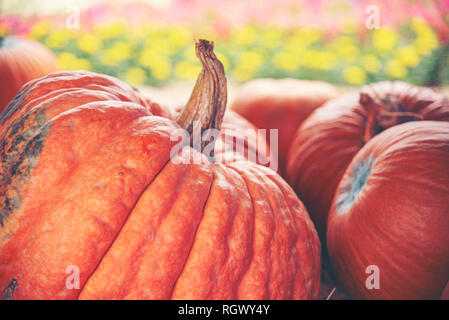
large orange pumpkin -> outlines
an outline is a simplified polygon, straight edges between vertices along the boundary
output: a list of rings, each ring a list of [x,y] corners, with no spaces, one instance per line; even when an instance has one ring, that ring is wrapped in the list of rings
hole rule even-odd
[[[255,79],[244,84],[235,98],[231,108],[254,124],[258,128],[267,130],[266,137],[268,144],[270,141],[270,133],[269,129],[278,129],[278,154],[279,168],[284,172],[287,153],[293,139],[294,134],[301,123],[317,108],[327,101],[337,96],[337,89],[332,85],[326,82],[291,79]]]
[[[231,148],[223,148],[216,151],[216,162],[211,162],[199,152],[187,146],[171,157],[171,153],[179,141],[172,139],[183,128],[190,132],[195,121],[200,121],[202,133],[209,128],[220,128],[226,102],[226,81],[222,66],[213,53],[213,44],[201,39],[197,44],[197,54],[204,65],[189,102],[174,122],[163,107],[142,97],[128,86],[114,78],[87,72],[58,72],[26,84],[0,117],[1,164],[0,205],[0,287],[6,299],[310,299],[318,297],[320,270],[320,246],[316,232],[304,207],[293,191],[274,171],[246,160],[243,155],[230,162],[219,162],[235,151]],[[191,163],[192,157],[201,158],[201,164]],[[79,272],[79,287],[73,277]]]
[[[402,82],[380,82],[363,87],[360,92],[352,93],[330,101],[313,113],[298,130],[289,151],[287,167],[287,180],[297,193],[306,206],[322,238],[324,239],[329,208],[336,189],[347,167],[355,155],[367,141],[385,129],[407,121],[434,120],[449,121],[449,100],[443,95],[429,88],[416,87]]]
[[[402,124],[386,130],[367,143],[354,158],[345,173],[337,189],[329,215],[327,238],[328,252],[335,272],[344,288],[355,298],[381,299],[439,299],[449,279],[449,122],[421,121]]]
[[[56,58],[54,54],[44,46],[37,42],[12,36],[0,37],[0,113],[16,94],[23,84],[33,79],[39,78],[47,74],[57,70]]]

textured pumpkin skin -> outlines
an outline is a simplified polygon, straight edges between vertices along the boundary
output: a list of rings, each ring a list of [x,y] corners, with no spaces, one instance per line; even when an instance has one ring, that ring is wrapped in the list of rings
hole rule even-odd
[[[26,85],[0,117],[0,137],[2,144],[1,180],[0,277],[0,287],[4,298],[21,299],[310,299],[318,297],[320,268],[320,246],[317,235],[304,207],[289,186],[271,170],[241,158],[231,163],[209,163],[205,157],[202,164],[174,164],[184,153],[170,160],[170,150],[177,142],[169,138],[179,127],[163,107],[142,97],[125,84],[113,78],[86,72],[58,72]],[[78,266],[80,273],[80,289],[66,289],[67,266]]]
[[[377,99],[399,101],[401,108],[405,111],[417,113],[424,120],[430,120],[449,121],[449,102],[446,97],[432,89],[417,87],[401,82],[380,82],[365,87],[358,93],[352,93],[330,101],[314,112],[301,126],[296,133],[288,154],[287,171],[286,179],[306,206],[314,222],[321,237],[325,239],[326,226],[329,209],[336,189],[347,167],[355,155],[363,146],[366,142],[364,136],[367,123],[367,117],[370,106],[366,103],[361,103],[360,98],[363,93]],[[382,128],[378,127],[374,135],[395,124],[393,122]],[[417,119],[407,117],[400,117],[399,123]]]
[[[449,134],[449,122],[421,121],[402,124],[386,130],[368,142],[352,161],[339,185],[329,214],[327,244],[331,262],[339,281],[354,298],[379,299],[439,299],[449,278]],[[365,288],[365,282],[369,275],[365,271],[370,264],[379,267],[380,290]]]
[[[39,78],[47,74],[57,70],[56,58],[52,52],[42,45],[37,42],[18,38],[11,36],[2,39],[0,43],[0,113],[16,94],[23,84],[33,79]]]
[[[282,172],[284,172],[287,153],[293,139],[294,134],[299,126],[315,109],[319,107],[327,101],[334,98],[338,95],[337,89],[332,85],[326,82],[289,79],[255,79],[244,84],[234,100],[231,109],[232,109],[247,119],[258,128],[267,130],[267,143],[270,141],[269,129],[278,129],[278,148],[279,166]]]

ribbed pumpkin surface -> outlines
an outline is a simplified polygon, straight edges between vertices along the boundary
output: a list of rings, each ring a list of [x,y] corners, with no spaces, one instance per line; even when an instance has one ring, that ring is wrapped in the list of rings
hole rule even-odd
[[[1,164],[0,171],[0,287],[4,298],[28,299],[310,299],[318,296],[320,267],[320,246],[316,232],[303,205],[286,183],[269,169],[246,160],[242,157],[230,163],[209,163],[205,157],[202,164],[174,164],[182,154],[170,160],[170,151],[176,142],[170,139],[172,132],[180,128],[164,108],[143,98],[124,83],[110,77],[84,72],[58,72],[26,85],[0,117]],[[80,271],[80,290],[66,289],[67,266],[77,266]]]
[[[329,215],[327,239],[329,255],[336,274],[340,282],[354,298],[383,299],[439,299],[449,278],[449,123],[441,121],[420,121],[397,125],[386,130],[368,142],[352,161],[345,173],[337,189]],[[378,267],[379,288],[366,287],[366,281],[373,272],[366,272],[368,266]]]
[[[336,189],[348,165],[359,150],[365,145],[368,140],[389,127],[405,122],[412,121],[428,120],[449,121],[449,100],[443,95],[429,88],[418,87],[402,82],[380,82],[363,87],[360,92],[349,94],[328,102],[313,112],[297,131],[289,151],[287,166],[287,180],[307,207],[320,235],[324,240],[329,209]]]

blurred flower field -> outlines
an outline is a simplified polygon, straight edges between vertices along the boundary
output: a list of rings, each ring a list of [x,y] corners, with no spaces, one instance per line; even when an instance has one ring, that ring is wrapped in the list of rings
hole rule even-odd
[[[218,57],[222,61],[229,78],[239,83],[258,77],[290,77],[302,79],[324,80],[338,84],[357,85],[387,79],[400,79],[419,85],[445,85],[449,83],[449,52],[447,43],[433,26],[429,25],[425,18],[417,16],[396,24],[381,25],[379,29],[369,30],[364,26],[349,19],[331,32],[325,28],[314,25],[293,26],[247,21],[235,25],[209,24],[205,29],[193,23],[176,23],[160,20],[142,21],[131,23],[128,18],[115,17],[108,19],[90,19],[91,22],[82,22],[80,29],[70,29],[60,20],[43,17],[33,17],[20,32],[23,36],[40,41],[57,54],[61,69],[82,69],[109,74],[124,79],[134,85],[146,85],[161,86],[172,80],[194,80],[201,69],[194,51],[194,39],[204,37],[214,40]],[[0,20],[0,36],[17,32],[19,23],[15,17],[4,16]],[[88,12],[91,16],[93,11],[101,15],[102,6]]]

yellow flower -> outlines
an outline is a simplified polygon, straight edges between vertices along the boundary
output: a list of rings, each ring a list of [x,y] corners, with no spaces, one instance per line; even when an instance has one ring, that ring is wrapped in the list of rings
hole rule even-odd
[[[431,27],[423,20],[419,18],[415,17],[411,20],[411,27],[416,34],[419,35],[425,35],[429,33],[433,33],[433,31]]]
[[[73,53],[69,52],[62,52],[62,53],[58,55],[58,64],[59,68],[69,70],[90,70],[91,66],[90,62],[86,59],[80,59],[76,57]]]
[[[102,44],[102,40],[95,36],[90,34],[88,34],[81,36],[77,41],[78,47],[84,52],[90,54],[92,54],[96,52],[101,48]]]
[[[264,60],[262,55],[256,51],[243,51],[238,57],[237,61],[237,65],[233,72],[234,77],[239,81],[245,81],[253,77],[257,69],[262,65]]]
[[[350,67],[346,67],[343,71],[343,78],[347,83],[355,85],[359,85],[364,83],[366,79],[366,75],[365,71],[361,68],[357,66],[348,66]]]
[[[335,65],[337,61],[337,59],[335,55],[330,52],[324,51],[316,51],[314,52],[315,56],[314,63],[313,62],[311,66],[315,69],[324,70],[331,70]]]
[[[275,54],[273,58],[273,63],[275,67],[282,70],[291,71],[295,71],[299,68],[301,64],[301,60],[299,55],[295,53],[289,52],[282,52]]]
[[[146,80],[146,73],[143,69],[134,67],[129,69],[128,69],[126,73],[126,81],[130,83],[131,84],[136,86],[144,84]]]
[[[329,49],[335,52],[343,61],[348,62],[352,62],[356,60],[360,54],[359,48],[353,37],[347,36],[339,36],[329,45]]]
[[[147,67],[151,67],[154,63],[154,57],[159,55],[159,53],[151,49],[147,48],[148,49],[144,49],[140,54],[138,58],[138,63],[142,66]]]
[[[251,26],[247,26],[240,28],[236,29],[232,32],[233,36],[233,39],[236,44],[240,46],[247,46],[255,42],[257,37],[257,32],[255,27]]]
[[[112,66],[118,63],[128,59],[131,57],[132,52],[132,48],[130,44],[126,42],[118,42],[111,47],[102,52],[101,60],[105,65]]]
[[[177,63],[175,67],[175,72],[177,77],[181,79],[187,79],[191,80],[192,79],[196,79],[201,70],[201,67],[197,64],[193,64],[192,62],[188,61],[182,61],[178,63]]]
[[[408,71],[406,67],[399,60],[395,59],[392,59],[394,60],[390,60],[386,65],[385,68],[387,75],[388,75],[393,78],[402,78],[406,76]]]
[[[436,49],[439,45],[437,36],[432,28],[423,20],[418,18],[413,18],[411,24],[411,26],[415,33],[416,33],[417,37],[414,41],[414,44],[417,54],[422,55],[426,55],[430,54],[432,50]]]
[[[267,30],[262,34],[261,41],[262,45],[266,48],[270,48],[270,49],[278,47],[280,45],[283,35],[281,31],[277,29],[271,28]]]
[[[176,48],[180,48],[191,43],[193,38],[193,36],[190,31],[190,30],[186,28],[176,27],[178,28],[173,28],[169,33],[168,38],[169,36],[169,42]]]
[[[85,59],[77,59],[73,62],[72,69],[73,70],[90,70],[91,68],[91,64],[89,60]]]
[[[143,50],[139,57],[138,61],[140,65],[151,69],[151,73],[154,78],[160,80],[165,80],[170,76],[172,67],[171,68],[171,63],[170,59],[166,56],[154,51],[153,49],[148,49]]]
[[[118,37],[126,33],[126,27],[124,22],[122,21],[113,21],[115,22],[110,22],[106,24],[103,24],[95,26],[93,31],[95,35],[96,35],[101,39],[110,39]]]
[[[324,70],[328,70],[332,69],[337,61],[336,56],[332,53],[328,51],[306,50],[298,54],[300,60],[300,64],[308,68],[313,69]]]
[[[289,37],[291,38],[287,38],[287,39],[284,46],[284,51],[289,52],[293,52],[300,53],[306,50],[307,46],[307,45],[304,44],[303,41],[295,37]]]
[[[171,62],[167,57],[163,56],[158,56],[156,57],[155,57],[154,61],[151,66],[151,73],[154,78],[160,80],[164,80],[170,77],[172,67]]]
[[[408,47],[403,47],[398,49],[396,54],[396,58],[404,64],[405,66],[414,67],[419,64],[419,57],[414,47],[412,46],[406,46]]]
[[[413,44],[416,49],[416,52],[421,55],[429,55],[432,51],[438,47],[438,41],[437,37],[433,34],[429,34],[424,36],[420,36],[415,39]]]
[[[253,70],[253,71],[257,69],[261,66],[263,62],[263,58],[261,54],[259,52],[255,51],[245,51],[239,55],[238,58],[238,65],[239,65],[249,70]]]
[[[148,21],[144,22],[140,22],[139,27],[129,29],[129,33],[133,39],[134,38],[137,40],[147,40],[145,39],[151,38],[155,36],[159,36],[159,29],[158,24],[153,21]]]
[[[306,49],[309,45],[317,41],[321,36],[320,34],[314,31],[314,29],[300,29],[292,35],[286,38],[285,45],[285,51],[302,51]]]
[[[373,35],[372,40],[373,46],[379,51],[383,53],[391,50],[396,44],[398,40],[398,35],[394,30],[387,28],[383,27],[373,31]]]
[[[250,79],[254,76],[254,71],[243,66],[239,65],[233,71],[233,76],[234,76],[236,80],[241,82],[246,81]]]
[[[50,32],[51,28],[51,22],[48,20],[47,20],[44,19],[39,21],[33,25],[30,31],[30,37],[34,39],[36,39],[42,37],[46,35]]]
[[[49,34],[49,35],[45,41],[46,45],[51,48],[60,48],[65,46],[70,38],[72,38],[73,35],[68,30],[64,29],[60,29],[53,32]]]
[[[340,46],[358,45],[357,44],[354,38],[355,37],[345,35],[337,37],[331,44],[331,47],[335,49],[336,48]]]
[[[367,72],[372,73],[376,73],[381,70],[382,65],[379,59],[374,55],[368,54],[370,55],[365,55],[362,59],[362,63],[361,61],[362,66]]]
[[[145,47],[147,48],[145,49],[150,49],[161,54],[167,55],[171,55],[175,53],[177,49],[173,46],[173,42],[172,44],[167,37],[153,37],[149,39],[149,40]]]
[[[73,63],[77,58],[73,53],[69,52],[63,52],[58,55],[58,64],[59,68],[64,69],[71,69],[71,67]]]
[[[321,39],[322,35],[322,31],[318,28],[310,27],[304,27],[296,31],[292,38],[295,42],[300,44],[303,46],[307,46]]]
[[[358,47],[354,45],[350,44],[344,44],[342,45],[337,47],[336,51],[341,58],[345,61],[348,62],[352,62],[356,60],[360,53]]]

